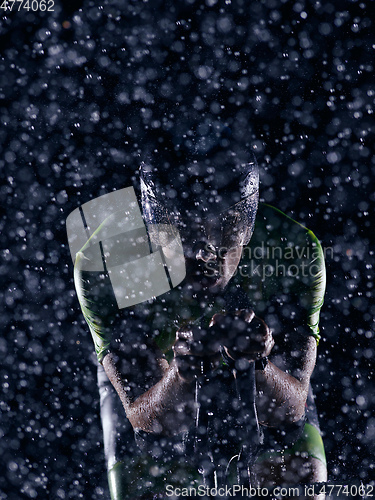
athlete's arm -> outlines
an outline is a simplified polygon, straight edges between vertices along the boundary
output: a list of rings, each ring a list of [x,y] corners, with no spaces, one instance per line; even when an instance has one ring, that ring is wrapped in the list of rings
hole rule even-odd
[[[316,341],[312,336],[302,335],[294,335],[294,342],[293,351],[283,354],[277,358],[283,358],[282,369],[277,366],[272,360],[272,356],[263,370],[256,370],[257,402],[258,413],[261,423],[271,426],[277,426],[282,422],[291,423],[299,420],[304,416],[305,406],[310,380],[316,361],[317,346]]]
[[[107,375],[118,394],[124,407],[127,416],[134,430],[142,430],[149,433],[165,434],[166,435],[177,434],[187,429],[191,424],[194,413],[194,399],[193,395],[194,385],[180,376],[174,360],[169,365],[166,360],[156,354],[153,360],[150,348],[148,348],[147,369],[153,371],[154,383],[145,385],[143,380],[135,381],[131,374],[138,373],[138,378],[144,376],[144,369],[139,362],[139,355],[133,354],[134,363],[132,369],[132,373],[124,373],[124,360],[112,352],[108,353],[103,360],[103,366]]]
[[[283,335],[282,345],[276,345],[272,333],[264,321],[255,315],[253,311],[242,311],[235,316],[214,315],[213,322],[216,326],[214,333],[217,337],[220,325],[222,331],[221,335],[223,345],[227,347],[228,354],[235,359],[242,358],[250,362],[269,357],[263,369],[256,369],[257,407],[261,423],[271,426],[277,426],[281,423],[290,423],[298,421],[304,414],[310,378],[316,362],[316,340],[301,327],[296,327],[295,322],[283,326],[292,330],[292,335]],[[284,340],[289,337],[290,341]]]
[[[256,370],[258,412],[261,420],[266,425],[277,426],[281,421],[296,422],[303,416],[311,374],[315,366],[319,339],[319,314],[323,303],[326,284],[324,254],[320,242],[311,231],[273,207],[262,205],[260,209],[258,221],[259,234],[254,231],[253,249],[264,241],[269,243],[270,252],[261,263],[264,266],[271,266],[276,270],[280,264],[280,270],[293,268],[299,272],[294,272],[292,281],[286,280],[282,272],[271,277],[269,283],[264,277],[261,286],[263,300],[269,301],[276,300],[272,304],[281,326],[279,334],[275,334],[275,345],[264,370]],[[287,308],[282,312],[282,303],[286,304]]]
[[[82,251],[77,254],[74,270],[74,279],[80,306],[93,338],[98,361],[103,364],[106,373],[119,396],[129,420],[134,429],[141,429],[145,431],[172,434],[180,432],[193,404],[193,391],[190,383],[180,377],[174,363],[169,364],[154,343],[150,341],[152,324],[143,317],[137,317],[133,310],[119,311],[114,295],[109,275],[104,271],[96,272],[84,270],[85,261],[90,259],[90,247],[85,248],[85,253]]]
[[[257,406],[260,422],[270,426],[278,426],[282,423],[289,423],[296,422],[303,417],[311,375],[316,361],[316,340],[303,327],[298,326],[301,322],[295,321],[284,324],[284,329],[291,329],[289,336],[285,331],[277,346],[268,325],[251,311],[242,311],[236,316],[237,322],[230,322],[230,316],[226,318],[221,315],[214,315],[214,323],[224,326],[223,339],[223,344],[228,347],[228,354],[235,359],[242,358],[250,362],[270,357],[263,369],[256,369]]]

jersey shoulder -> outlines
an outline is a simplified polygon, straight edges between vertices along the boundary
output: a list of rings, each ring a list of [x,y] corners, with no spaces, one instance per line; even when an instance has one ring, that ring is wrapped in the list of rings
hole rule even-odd
[[[321,245],[318,239],[312,231],[283,212],[279,209],[270,205],[260,202],[258,210],[252,243],[259,241],[266,241],[269,245],[280,242],[285,246],[294,247],[299,244],[309,244],[320,249]]]
[[[324,253],[320,242],[313,232],[278,209],[270,205],[261,203],[258,210],[254,232],[248,246],[244,249],[245,263],[253,270],[251,282],[255,276],[261,282],[258,288],[262,290],[262,297],[281,296],[292,296],[298,298],[298,303],[304,312],[306,325],[313,336],[319,341],[319,315],[324,299],[326,280]]]

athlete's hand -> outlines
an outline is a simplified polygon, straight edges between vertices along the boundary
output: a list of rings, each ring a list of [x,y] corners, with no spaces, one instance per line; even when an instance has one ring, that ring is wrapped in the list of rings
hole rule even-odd
[[[189,381],[206,373],[214,368],[218,365],[220,358],[220,348],[221,344],[220,339],[214,336],[212,328],[205,329],[194,325],[190,325],[187,327],[177,331],[175,344],[173,345],[174,357],[180,376]]]
[[[222,345],[226,348],[228,355],[234,359],[244,358],[250,361],[255,361],[269,355],[274,345],[274,340],[271,332],[267,324],[262,319],[255,315],[254,310],[241,310],[233,314],[215,314],[211,321],[211,328],[215,336],[220,339]]]
[[[226,349],[227,354],[234,359],[243,358],[252,361],[268,356],[272,349],[274,342],[270,329],[264,321],[255,315],[253,310],[241,310],[232,314],[215,314],[212,318],[209,328],[205,329],[192,325],[187,328],[178,331],[176,335],[176,341],[173,347],[177,366],[180,374],[185,380],[190,380],[218,366],[220,361],[222,346]]]

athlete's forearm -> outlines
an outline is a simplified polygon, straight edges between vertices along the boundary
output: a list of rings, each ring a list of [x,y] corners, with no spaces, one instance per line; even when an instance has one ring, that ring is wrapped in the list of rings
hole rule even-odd
[[[148,390],[133,400],[130,399],[127,384],[124,380],[109,353],[103,360],[103,365],[109,378],[117,392],[124,407],[127,416],[134,429],[140,429],[146,432],[170,435],[177,434],[187,429],[191,423],[194,410],[194,400],[192,384],[184,381],[180,376],[173,360],[159,381]]]
[[[302,335],[298,338],[294,337],[293,351],[283,353],[285,365],[288,369],[288,372],[281,369],[273,363],[269,361],[264,370],[256,370],[257,400],[258,412],[261,420],[264,424],[272,426],[277,426],[283,423],[291,423],[300,420],[303,416],[305,411],[305,407],[311,375],[315,366],[317,351],[317,347],[315,339],[311,336]]]
[[[257,403],[259,418],[262,423],[272,426],[278,426],[281,422],[290,423],[300,420],[304,413],[308,389],[308,384],[302,382],[281,370],[271,362],[268,363],[263,371],[256,371]]]

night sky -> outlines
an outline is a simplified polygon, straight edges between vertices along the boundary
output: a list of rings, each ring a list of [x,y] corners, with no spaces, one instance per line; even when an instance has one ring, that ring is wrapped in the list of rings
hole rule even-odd
[[[374,141],[375,86],[373,81],[375,44],[374,3],[369,0],[357,1],[212,0],[76,2],[74,10],[70,4],[55,0],[52,12],[14,7],[12,12],[0,8],[0,126],[1,274],[0,397],[0,499],[108,499],[109,495],[106,480],[93,345],[74,290],[73,268],[66,236],[65,219],[75,208],[94,197],[131,185],[144,153],[155,149],[173,165],[188,151],[193,137],[208,137],[222,127],[228,127],[236,141],[253,149],[260,167],[262,200],[273,204],[314,231],[321,241],[327,257],[327,294],[321,317],[321,339],[313,383],[328,458],[330,482],[366,484],[375,478],[374,353],[374,176],[375,172]]]

